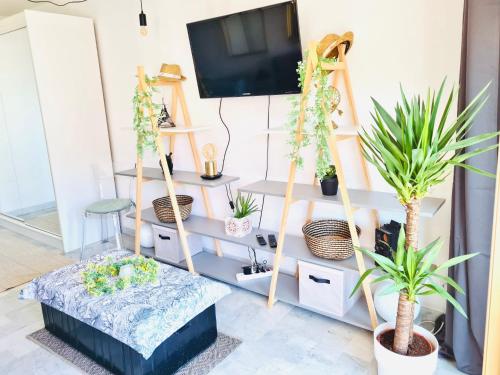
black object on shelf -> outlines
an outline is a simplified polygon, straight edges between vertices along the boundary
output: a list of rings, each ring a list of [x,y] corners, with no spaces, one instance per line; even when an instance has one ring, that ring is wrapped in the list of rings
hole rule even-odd
[[[218,179],[222,177],[222,172],[221,174],[220,172],[215,175],[211,176],[205,174],[200,176],[202,179],[207,180],[214,180]]]
[[[326,196],[333,196],[337,195],[338,189],[338,178],[339,177],[335,176],[333,177],[324,179],[320,181],[321,186],[322,194]]]
[[[168,153],[170,154],[166,155],[166,159],[170,175],[173,175],[173,164],[172,153]],[[160,159],[159,163],[162,171],[162,173],[164,173],[163,168],[163,166]]]
[[[375,228],[375,252],[388,258],[393,260],[392,251],[397,249],[397,245],[399,233],[401,228],[401,224],[391,219],[391,222],[383,225],[379,228]]]
[[[269,234],[268,236],[269,246],[272,248],[276,248],[277,246],[277,242],[276,238],[274,234]]]
[[[259,245],[263,246],[267,245],[267,243],[263,236],[261,234],[257,234],[256,236],[257,242],[258,240]]]

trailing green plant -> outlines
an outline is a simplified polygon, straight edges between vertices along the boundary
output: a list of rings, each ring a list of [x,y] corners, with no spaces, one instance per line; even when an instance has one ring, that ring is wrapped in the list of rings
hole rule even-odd
[[[83,284],[87,291],[92,296],[99,296],[112,294],[118,290],[122,290],[130,286],[134,286],[157,282],[159,265],[155,260],[141,256],[134,256],[121,259],[113,263],[111,258],[107,257],[104,264],[89,263],[84,271],[82,272]],[[118,278],[120,268],[126,265],[132,265],[134,269],[132,276],[128,278]]]
[[[491,173],[479,169],[465,163],[468,159],[497,148],[497,144],[477,148],[480,143],[497,138],[499,132],[493,132],[467,137],[474,119],[487,100],[487,85],[453,121],[448,122],[448,116],[458,92],[452,89],[447,97],[444,107],[440,108],[446,79],[443,81],[437,93],[429,89],[424,100],[419,95],[408,99],[401,88],[401,103],[396,103],[395,116],[391,116],[376,100],[372,98],[375,110],[372,116],[375,124],[370,135],[364,128],[360,133],[363,156],[375,166],[386,182],[394,188],[401,203],[406,208],[406,228],[405,247],[409,252],[418,249],[418,222],[421,201],[428,193],[430,188],[443,182],[454,167],[461,167],[488,177],[494,177]],[[406,354],[413,333],[412,328],[407,322],[413,322],[413,304],[405,296],[411,296],[413,285],[405,285],[400,291],[393,348],[397,353]],[[412,263],[415,255],[409,254],[404,257],[404,264]]]
[[[327,170],[326,170],[324,175],[322,179],[323,180],[334,178],[337,175],[336,168],[334,165],[330,165]]]
[[[240,219],[248,216],[255,212],[259,211],[258,205],[256,203],[251,193],[245,196],[239,193],[234,203],[235,203],[234,217]]]
[[[152,125],[152,121],[157,121],[159,110],[161,110],[161,105],[153,103],[153,93],[158,91],[155,87],[150,84],[155,81],[147,76],[145,76],[146,87],[142,92],[137,85],[135,89],[133,100],[134,115],[133,120],[133,127],[136,133],[137,139],[136,148],[138,154],[142,157],[146,148],[156,152],[156,138],[159,134]],[[150,114],[150,103],[152,112]]]
[[[328,148],[329,122],[331,122],[331,112],[338,111],[341,115],[341,111],[337,109],[340,101],[340,95],[337,89],[330,85],[328,79],[328,73],[321,69],[322,63],[332,63],[337,61],[337,58],[328,58],[318,57],[318,62],[312,74],[311,86],[315,90],[310,90],[305,95],[290,97],[291,107],[286,125],[289,135],[288,143],[291,147],[289,158],[296,163],[299,168],[303,168],[303,158],[301,154],[302,149],[314,143],[316,150],[316,175],[321,179],[325,176],[326,172],[331,164],[331,156]],[[304,61],[298,62],[297,72],[298,76],[298,85],[304,93],[304,84],[306,73],[306,64],[308,52],[306,52]],[[296,135],[302,100],[305,106],[304,115],[304,122],[301,137],[297,138]]]
[[[459,303],[441,284],[447,284],[458,292],[464,294],[464,290],[452,278],[440,274],[451,267],[466,261],[479,254],[476,253],[459,256],[449,259],[437,267],[433,266],[444,242],[439,238],[420,250],[405,247],[405,235],[404,228],[401,228],[398,239],[397,249],[391,249],[394,260],[364,248],[357,249],[374,261],[377,266],[366,270],[353,289],[351,296],[360,288],[364,280],[375,271],[378,271],[377,277],[370,282],[377,283],[389,280],[393,282],[382,290],[381,295],[385,295],[400,292],[400,298],[408,302],[407,309],[411,310],[404,321],[400,323],[400,329],[411,330],[413,322],[413,306],[417,301],[417,296],[426,296],[436,294],[450,302],[466,319],[467,315]],[[411,334],[405,338],[409,341]]]

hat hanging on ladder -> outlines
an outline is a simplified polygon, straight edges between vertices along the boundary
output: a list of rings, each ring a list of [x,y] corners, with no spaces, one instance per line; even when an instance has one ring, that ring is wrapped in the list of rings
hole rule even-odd
[[[186,79],[181,73],[181,70],[179,65],[175,64],[162,64],[159,75],[157,77],[160,82],[162,81],[173,82],[178,81],[182,81]]]
[[[340,36],[336,34],[329,34],[324,37],[319,43],[317,48],[317,52],[318,56],[326,58],[331,58],[338,57],[339,53],[338,47],[341,45],[345,45],[345,53],[347,53],[351,46],[353,42],[353,33],[349,31]]]

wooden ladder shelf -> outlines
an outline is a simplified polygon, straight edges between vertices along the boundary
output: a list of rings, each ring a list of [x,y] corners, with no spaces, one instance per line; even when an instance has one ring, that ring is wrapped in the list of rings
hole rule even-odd
[[[309,52],[306,64],[304,84],[300,101],[300,108],[295,135],[298,140],[302,136],[305,117],[306,99],[311,87],[312,75],[318,63],[322,64],[321,69],[333,74],[332,85],[336,88],[341,74],[342,74],[350,108],[353,122],[357,127],[358,119],[354,101],[347,62],[345,56],[345,45],[339,46],[338,63],[320,63],[317,54],[317,42],[312,42],[309,47]],[[328,141],[328,146],[333,162],[336,167],[341,197],[354,248],[360,247],[360,243],[354,220],[354,210],[351,204],[345,178],[337,145],[339,141],[352,138],[356,139],[358,150],[360,150],[360,140],[358,134],[346,135],[337,135],[331,120],[329,124],[330,129]],[[272,307],[276,300],[276,291],[285,238],[286,229],[290,206],[294,202],[293,194],[297,165],[293,160],[290,165],[284,205],[282,213],[276,251],[273,264],[273,273],[269,293],[268,306]],[[370,316],[371,325],[373,329],[377,326],[377,317],[369,284],[365,279],[362,287]],[[360,275],[364,273],[366,269],[362,253],[356,250],[355,255],[357,265]],[[362,169],[367,187],[371,189],[366,161],[361,156]],[[311,221],[315,203],[310,200],[308,208],[306,221]],[[378,219],[376,211],[372,209],[374,224],[378,225]],[[317,184],[318,179],[314,178],[313,184]],[[325,116],[330,118],[330,111]]]

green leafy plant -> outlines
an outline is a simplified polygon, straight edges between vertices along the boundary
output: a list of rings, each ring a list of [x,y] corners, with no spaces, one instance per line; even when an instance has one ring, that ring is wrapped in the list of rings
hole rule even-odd
[[[246,197],[240,194],[236,197],[235,204],[234,217],[240,219],[248,216],[255,212],[260,210],[255,202],[255,198],[253,198],[252,194],[247,195]]]
[[[145,149],[150,149],[156,152],[156,140],[158,133],[152,126],[152,121],[157,121],[159,111],[161,110],[161,105],[153,103],[153,93],[158,91],[155,87],[151,85],[155,80],[145,76],[146,87],[144,91],[139,90],[139,87],[136,87],[133,99],[134,116],[133,119],[133,127],[136,133],[137,139],[136,148],[138,154],[142,157]],[[150,114],[150,103],[152,112]]]
[[[437,93],[429,89],[425,101],[418,96],[407,98],[401,87],[401,103],[397,103],[395,109],[395,117],[390,115],[376,100],[372,98],[375,110],[372,116],[374,123],[371,134],[364,129],[360,133],[363,155],[370,163],[374,165],[388,184],[394,188],[401,203],[406,208],[406,228],[405,247],[409,252],[418,249],[418,221],[421,201],[428,193],[430,188],[443,182],[454,167],[461,167],[486,176],[494,176],[490,173],[465,164],[468,159],[497,148],[497,144],[490,145],[469,150],[468,147],[474,147],[485,141],[495,139],[499,133],[493,132],[467,137],[475,117],[487,100],[487,85],[454,120],[448,123],[448,117],[458,91],[451,90],[442,109],[440,108],[445,84],[444,79]],[[404,322],[413,321],[413,304],[405,297],[411,294],[410,290],[405,286],[400,291],[396,328],[393,347],[397,353],[406,354],[412,335],[412,328]],[[405,259],[412,261],[414,255],[408,255]]]
[[[322,179],[323,180],[334,178],[337,175],[336,168],[334,165],[330,165],[327,170],[326,170],[324,175]]]
[[[315,90],[309,90],[305,95],[299,96],[295,96],[291,98],[291,108],[286,126],[289,133],[289,137],[288,144],[292,147],[288,157],[292,160],[296,162],[299,168],[303,168],[303,158],[301,154],[302,149],[314,143],[316,150],[316,174],[321,180],[326,174],[326,172],[331,164],[331,159],[328,147],[329,123],[331,120],[331,112],[338,111],[341,115],[341,111],[337,109],[340,101],[340,95],[338,90],[330,85],[328,79],[328,74],[321,67],[323,63],[332,63],[338,60],[335,58],[328,58],[318,57],[318,63],[313,71],[311,84]],[[304,84],[306,73],[306,62],[300,61],[297,68],[298,78],[298,85],[304,93]],[[301,103],[305,106],[304,115],[304,124],[301,136],[297,138],[296,133],[300,112]],[[305,55],[307,61],[308,51]]]
[[[124,258],[116,262],[112,262],[111,258],[108,257],[103,264],[89,263],[86,268],[82,273],[83,284],[87,291],[92,296],[100,296],[109,294],[113,294],[117,290],[122,290],[130,286],[142,285],[146,283],[157,283],[159,265],[155,260],[141,256],[130,257]],[[125,265],[132,265],[134,269],[133,275],[129,278],[118,278],[120,268]]]
[[[477,253],[464,255],[452,258],[437,267],[432,266],[442,247],[443,241],[439,238],[420,250],[410,247],[406,250],[405,243],[405,233],[402,227],[399,234],[397,249],[392,249],[393,260],[367,249],[361,248],[357,249],[376,262],[377,266],[366,270],[353,289],[351,296],[361,287],[363,281],[376,270],[379,276],[370,282],[375,283],[390,280],[394,282],[382,290],[381,295],[385,295],[400,292],[399,299],[408,302],[405,306],[409,311],[403,320],[400,316],[399,327],[397,324],[395,330],[410,331],[406,338],[409,345],[413,323],[413,306],[417,301],[417,296],[424,296],[436,294],[450,302],[463,316],[468,318],[462,307],[446,289],[442,287],[441,283],[447,284],[458,292],[464,294],[464,290],[452,279],[440,273],[477,255]]]

